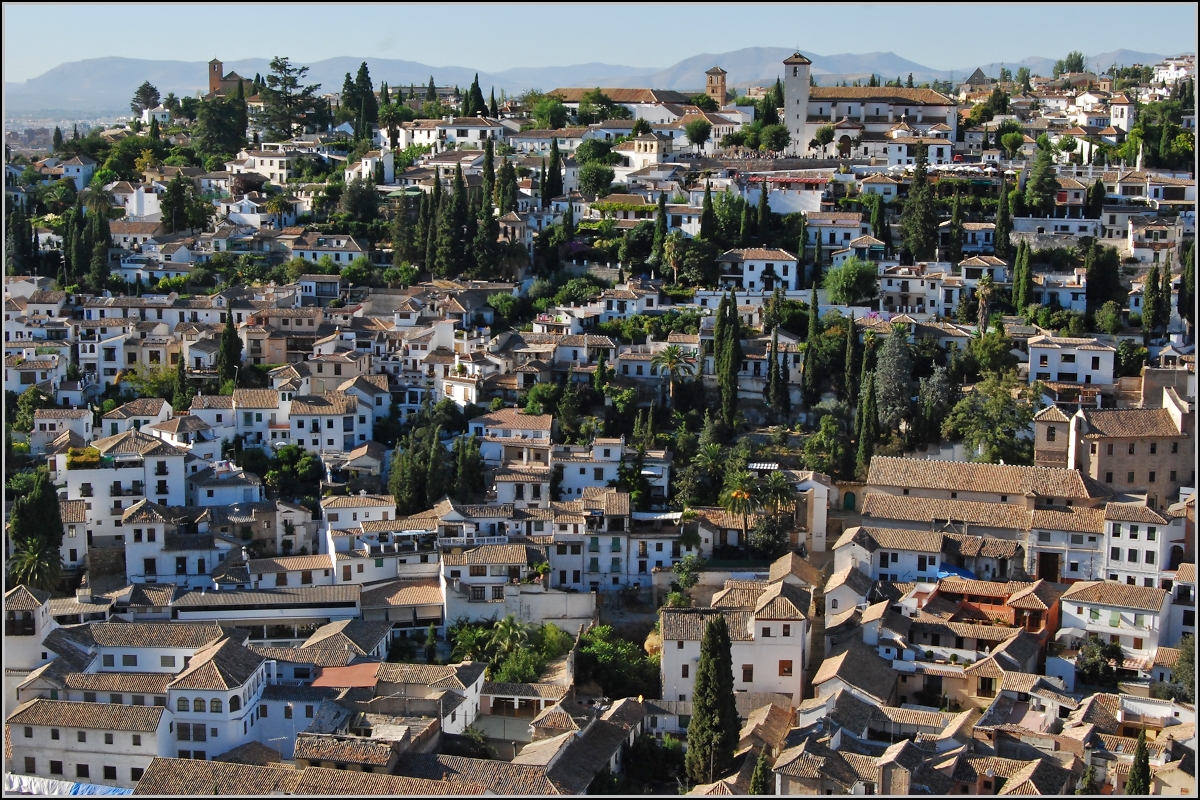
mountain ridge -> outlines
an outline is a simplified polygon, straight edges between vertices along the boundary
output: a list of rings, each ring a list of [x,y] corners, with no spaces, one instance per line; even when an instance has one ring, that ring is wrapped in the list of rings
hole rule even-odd
[[[423,87],[432,75],[438,85],[468,86],[477,73],[484,91],[520,92],[530,88],[547,90],[560,86],[646,87],[682,91],[702,91],[705,70],[717,63],[728,71],[731,89],[771,82],[782,72],[780,62],[793,52],[793,48],[755,47],[714,54],[697,54],[662,69],[641,68],[595,62],[563,66],[512,68],[494,72],[458,66],[436,67],[413,61],[342,56],[310,63],[306,81],[321,84],[323,92],[340,92],[345,73],[355,74],[360,63],[366,61],[376,85],[385,80],[393,87]],[[201,62],[110,56],[61,64],[30,80],[3,84],[7,109],[17,112],[70,109],[79,112],[124,113],[134,89],[147,79],[165,95],[170,91],[181,97],[207,91],[207,65]],[[821,54],[806,50],[802,51],[813,60],[813,77],[821,84],[867,79],[873,73],[887,80],[912,74],[915,82],[965,79],[977,66],[994,78],[1002,63],[981,64],[953,70],[936,70],[889,52]],[[1087,57],[1088,67],[1157,62],[1165,55],[1118,50]],[[252,58],[224,62],[223,68],[248,78],[268,72],[269,58]],[[1049,74],[1055,60],[1036,55],[1002,64],[1013,70],[1027,65],[1034,74]]]

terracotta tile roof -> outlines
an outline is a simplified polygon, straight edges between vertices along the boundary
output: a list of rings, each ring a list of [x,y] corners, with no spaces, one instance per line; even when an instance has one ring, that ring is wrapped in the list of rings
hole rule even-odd
[[[391,622],[375,622],[355,619],[331,622],[319,628],[301,645],[301,649],[320,649],[349,650],[360,655],[369,655],[382,641],[391,635]]]
[[[1035,509],[1032,513],[1032,528],[1051,530],[1091,533],[1102,533],[1105,516],[1105,510],[1072,506],[1050,509]]]
[[[400,774],[431,780],[444,780],[479,785],[496,794],[520,794],[557,795],[563,793],[548,777],[544,768],[522,765],[516,765],[501,761],[477,759],[443,755],[409,753],[402,756],[397,769]]]
[[[273,588],[269,589],[225,590],[205,593],[194,591],[187,592],[174,601],[174,607],[186,611],[207,607],[217,607],[239,605],[284,606],[304,603],[308,604],[358,602],[362,586],[351,584],[347,585]]]
[[[1170,518],[1164,516],[1155,510],[1144,505],[1133,503],[1107,503],[1104,510],[1104,520],[1131,522],[1136,522],[1167,525],[1171,522]]]
[[[277,764],[282,760],[282,755],[279,751],[257,741],[251,741],[213,757],[213,761],[247,765],[258,765],[263,766]]]
[[[545,560],[543,550],[521,544],[492,544],[478,547],[460,554],[443,553],[442,559],[445,566],[488,565],[492,564],[527,565],[536,558],[538,562]]]
[[[718,258],[717,262],[733,262],[765,260],[792,261],[797,260],[797,256],[785,250],[777,248],[740,248],[727,251]]]
[[[1168,593],[1161,589],[1142,586],[1132,586],[1114,581],[1081,581],[1073,584],[1062,596],[1063,601],[1091,603],[1119,608],[1130,608],[1156,612],[1160,610]]]
[[[139,795],[250,795],[259,796],[296,793],[301,772],[290,767],[240,764],[215,761],[154,757],[132,793]]]
[[[731,641],[747,641],[753,638],[748,627],[753,612],[745,610],[707,609],[674,609],[662,608],[661,613],[661,630],[663,640],[678,640],[701,641],[708,623],[719,614],[725,617],[729,629]]]
[[[238,408],[277,408],[279,404],[279,392],[275,390],[263,389],[235,389],[233,395],[233,404]]]
[[[181,456],[185,455],[185,451],[157,438],[136,430],[131,430],[117,435],[94,440],[90,446],[97,450],[103,455],[139,455],[146,457]]]
[[[486,664],[466,663],[455,665],[428,665],[386,662],[379,666],[378,675],[379,682],[390,683],[404,683],[422,685],[437,688],[453,688],[462,689],[475,683],[483,672]]]
[[[942,551],[944,534],[940,532],[921,530],[899,529],[856,526],[846,530],[834,546],[834,550],[852,544],[857,544],[872,553],[877,549],[900,550],[931,553],[938,553]]]
[[[116,731],[155,732],[159,727],[165,708],[160,706],[129,706],[113,704],[59,701],[36,698],[18,706],[6,721],[9,725],[58,726]]]
[[[331,648],[323,648],[269,647],[251,644],[247,647],[254,653],[266,659],[292,663],[309,664],[316,666],[348,666],[359,654],[349,650],[339,650]]]
[[[1001,796],[1010,795],[1059,795],[1069,788],[1068,783],[1072,777],[1071,770],[1063,768],[1048,757],[1031,762],[1023,769],[1012,775],[997,794]]]
[[[1177,583],[1180,582],[1194,584],[1196,581],[1196,565],[1192,562],[1183,562],[1178,568],[1175,579]]]
[[[454,781],[429,780],[403,776],[316,767],[309,767],[298,772],[299,778],[292,793],[299,796],[441,796],[482,795],[488,788],[479,784]]]
[[[748,608],[755,608],[759,598],[770,584],[766,581],[729,579],[725,581],[724,588],[713,595],[709,605],[715,608]]]
[[[119,420],[137,417],[157,416],[162,411],[167,402],[160,398],[138,398],[122,405],[103,415],[102,420]]]
[[[957,534],[945,534],[944,551],[948,554],[967,556],[981,556],[987,558],[1013,558],[1024,549],[1022,542],[1018,541],[987,536],[976,536]]]
[[[147,622],[117,623],[113,622],[91,625],[91,633],[97,645],[104,647],[143,647],[158,648],[199,649],[222,638],[224,633],[220,626],[214,623],[160,622]]]
[[[262,574],[323,569],[332,569],[332,560],[328,554],[322,555],[294,556],[287,556],[259,559],[252,559],[246,562],[246,568],[250,574]]]
[[[191,409],[233,409],[233,397],[226,395],[198,395],[192,398]]]
[[[169,688],[221,690],[233,689],[243,685],[250,679],[266,659],[232,639],[225,639],[197,652],[192,658],[188,666],[171,681]]]
[[[928,89],[887,87],[811,87],[810,92],[810,100],[840,101],[847,100],[857,101],[861,100],[902,105],[957,106],[957,102],[944,94]]]
[[[65,676],[64,683],[66,689],[100,692],[142,693],[153,694],[165,694],[167,685],[173,678],[172,673],[118,672],[100,673],[72,673]]]
[[[6,610],[21,611],[36,611],[50,599],[50,593],[42,590],[34,589],[24,585],[18,585],[6,592],[4,596],[4,606]]]
[[[872,459],[868,479],[869,485],[880,486],[1006,494],[1018,497],[1030,492],[1041,497],[1064,498],[1089,498],[1101,496],[1095,487],[1088,485],[1077,471],[1064,469],[970,463],[880,456]]]
[[[1024,531],[1030,528],[1030,512],[1024,506],[1006,503],[951,500],[872,493],[866,496],[861,515],[864,519],[870,518],[929,523],[952,521],[992,527]]]
[[[790,576],[797,578],[811,587],[815,588],[823,585],[825,581],[823,574],[812,564],[794,552],[789,552],[771,563],[769,571],[769,581],[774,582],[782,580]]]
[[[1050,610],[1059,600],[1064,591],[1055,585],[1044,580],[1039,580],[1029,587],[1019,590],[1009,597],[1005,604],[1013,608],[1035,610]]]
[[[1086,424],[1084,438],[1132,438],[1155,437],[1181,437],[1187,435],[1177,427],[1169,412],[1165,408],[1143,409],[1083,409],[1082,414]]]
[[[905,725],[934,728],[939,730],[947,726],[957,715],[952,713],[934,712],[894,707],[883,706],[874,708],[872,718],[872,727],[877,727],[886,730],[888,725]]]
[[[370,608],[427,605],[440,605],[443,599],[439,581],[435,579],[403,580],[395,581],[369,588],[364,591],[361,598],[361,608]]]
[[[889,663],[880,657],[875,650],[853,637],[844,648],[827,656],[813,677],[813,685],[818,686],[835,678],[877,700],[882,704],[888,701],[894,689],[898,676]]]
[[[531,683],[512,683],[485,681],[480,694],[504,697],[533,698],[551,699],[557,702],[562,700],[568,692],[568,687],[553,684]]]
[[[344,495],[327,497],[322,499],[321,504],[323,509],[359,508],[366,507],[385,506],[396,507],[395,498],[391,495],[369,495]]]
[[[778,582],[771,585],[759,598],[754,610],[754,620],[806,620],[813,599],[809,592],[790,583]]]
[[[1068,423],[1070,419],[1056,406],[1050,405],[1040,411],[1035,415],[1034,420],[1038,421]]]
[[[301,732],[296,736],[294,758],[315,762],[353,763],[370,766],[386,766],[395,753],[391,745],[386,742],[358,737],[315,734]]]
[[[471,425],[482,425],[487,428],[550,431],[553,417],[547,414],[539,415],[528,415],[516,408],[506,408],[471,419]]]
[[[972,784],[976,783],[979,777],[989,775],[1006,779],[1016,774],[1026,767],[1028,762],[1024,761],[993,756],[967,756],[959,760],[952,775],[956,781]]]

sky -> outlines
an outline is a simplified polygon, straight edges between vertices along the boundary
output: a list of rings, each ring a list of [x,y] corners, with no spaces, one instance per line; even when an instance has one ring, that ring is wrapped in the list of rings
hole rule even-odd
[[[340,56],[406,59],[436,66],[463,66],[491,72],[517,67],[541,67],[597,62],[660,69],[699,53],[723,53],[747,47],[794,47],[823,55],[888,51],[934,69],[949,70],[980,63],[1014,61],[1033,56],[1060,58],[1073,49],[1095,54],[1120,49],[1167,54],[1196,51],[1197,7],[1191,3],[1136,3],[1107,14],[1072,3],[964,4],[957,13],[953,4],[843,3],[761,5],[741,2],[724,5],[582,4],[553,5],[440,3],[371,5],[367,4],[140,4],[4,3],[4,81],[24,81],[65,62],[110,56],[205,62],[216,56],[228,61],[276,55],[283,42],[291,59],[310,62]],[[45,30],[51,20],[56,29],[79,32],[63,38],[28,32]],[[187,28],[207,20],[203,30],[188,36]]]

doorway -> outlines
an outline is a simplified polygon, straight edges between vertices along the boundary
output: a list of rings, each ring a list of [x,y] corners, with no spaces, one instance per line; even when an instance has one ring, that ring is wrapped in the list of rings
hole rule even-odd
[[[1038,552],[1038,565],[1037,574],[1038,578],[1050,582],[1056,582],[1060,580],[1061,572],[1061,554],[1050,552]]]

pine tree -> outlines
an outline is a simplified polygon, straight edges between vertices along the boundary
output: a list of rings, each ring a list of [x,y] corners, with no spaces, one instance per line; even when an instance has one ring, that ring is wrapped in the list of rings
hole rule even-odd
[[[1151,776],[1145,730],[1144,728],[1139,731],[1132,765],[1125,786],[1125,795],[1149,795],[1151,788]]]
[[[661,268],[663,264],[664,245],[668,231],[668,224],[665,192],[660,192],[658,202],[651,256],[651,260]]]
[[[768,795],[774,793],[774,779],[767,753],[767,747],[762,747],[750,779],[749,794],[754,795]]]
[[[738,740],[740,728],[735,701],[730,638],[727,623],[722,615],[716,615],[706,626],[697,667],[692,706],[693,714],[689,725],[685,760],[688,776],[696,783],[711,783],[729,769]]]
[[[805,348],[802,377],[802,387],[805,403],[810,408],[818,403],[819,398],[818,393],[819,384],[817,372],[817,340],[820,334],[819,306],[816,290],[813,290],[809,308],[807,336],[805,342]]]
[[[716,219],[712,201],[711,186],[711,182],[706,182],[700,224],[699,238],[709,241],[712,240],[716,230]]]
[[[756,223],[759,245],[766,246],[770,237],[770,229],[771,225],[768,195],[767,181],[763,180],[760,191],[760,197],[757,212],[757,218]]]
[[[1010,238],[1012,225],[1009,210],[1009,201],[1006,183],[1002,177],[995,225],[994,246],[995,256],[1002,259],[1009,259],[1011,252],[1011,242]]]
[[[964,232],[959,193],[956,189],[953,200],[951,217],[949,229],[949,245],[947,250],[946,259],[952,264],[952,268],[957,272],[959,263],[963,260],[963,252]]]

